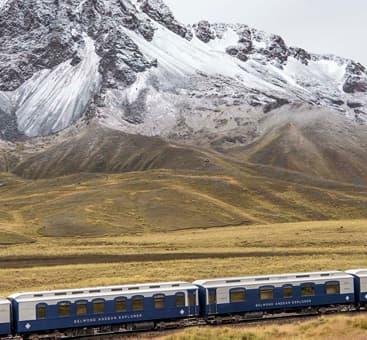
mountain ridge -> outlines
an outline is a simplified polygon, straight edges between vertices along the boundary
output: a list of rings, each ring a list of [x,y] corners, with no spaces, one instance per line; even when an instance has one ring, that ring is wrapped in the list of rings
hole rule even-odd
[[[78,144],[83,142],[82,134],[93,126],[97,137],[99,127],[114,130],[119,146],[127,135],[158,137],[168,143],[175,143],[195,155],[195,146],[235,155],[241,159],[267,165],[281,166],[293,170],[349,181],[346,171],[339,177],[321,168],[338,166],[339,162],[350,162],[354,172],[364,184],[367,166],[364,135],[367,119],[367,72],[364,65],[342,57],[312,54],[301,48],[288,46],[280,36],[263,32],[243,24],[227,24],[202,21],[192,25],[186,25],[179,22],[166,4],[160,0],[54,0],[30,0],[25,3],[19,0],[2,0],[0,4],[0,43],[2,47],[0,63],[0,138],[14,145],[1,147],[13,160],[2,169],[20,169],[28,160],[43,159],[49,144],[61,143],[58,151],[62,150],[68,138]],[[317,147],[307,156],[312,147],[305,131],[316,138],[315,142],[336,143],[338,151],[334,161]],[[319,162],[314,173],[307,167],[303,170],[301,159],[318,154]],[[269,137],[269,128],[286,134],[281,144]],[[292,159],[282,145],[286,141],[291,145],[297,141]],[[267,150],[259,151],[266,137],[271,141]],[[70,169],[85,171],[93,169],[88,166],[81,168],[70,165]],[[74,129],[77,137],[68,137],[68,129]],[[281,129],[288,124],[294,127],[292,131]],[[65,158],[60,153],[59,157],[67,162],[76,157]],[[279,153],[278,161],[274,162],[274,154]],[[317,117],[316,124],[308,116]],[[16,151],[26,147],[27,153]],[[66,138],[58,138],[57,134],[63,134]],[[90,150],[91,163],[93,158],[94,153]],[[339,145],[338,140],[346,144]]]

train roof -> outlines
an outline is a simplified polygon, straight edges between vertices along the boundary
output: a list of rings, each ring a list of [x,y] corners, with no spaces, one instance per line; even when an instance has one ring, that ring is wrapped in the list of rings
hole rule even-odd
[[[192,283],[201,286],[214,286],[218,285],[222,286],[244,284],[265,284],[263,285],[275,283],[300,282],[315,280],[336,280],[340,279],[351,278],[351,275],[347,273],[339,271],[331,271],[327,272],[318,272],[298,273],[282,274],[274,275],[252,276],[221,278],[215,279],[199,280]]]
[[[181,281],[175,282],[153,283],[124,285],[103,287],[96,287],[80,289],[70,289],[60,290],[44,291],[21,293],[14,294],[9,297],[10,298],[17,301],[23,301],[40,300],[41,297],[44,300],[48,300],[68,298],[77,298],[100,297],[118,295],[122,294],[125,295],[138,295],[146,293],[156,293],[174,291],[197,289],[197,286],[187,282]]]
[[[346,271],[346,273],[353,274],[359,276],[367,276],[367,269],[352,269],[354,270],[350,270]]]
[[[8,299],[0,297],[0,305],[8,305],[12,303],[8,300]]]

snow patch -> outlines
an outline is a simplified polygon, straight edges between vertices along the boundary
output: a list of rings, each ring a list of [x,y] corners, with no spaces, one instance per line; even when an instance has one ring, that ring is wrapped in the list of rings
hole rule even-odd
[[[343,80],[346,70],[346,64],[340,65],[336,61],[330,60],[326,60],[310,61],[308,65],[304,65],[299,61],[294,58],[290,57],[284,69],[284,73],[295,79],[302,77],[311,79],[318,82],[322,84],[333,82],[334,83],[339,83]]]
[[[222,37],[212,40],[207,44],[212,50],[216,51],[225,52],[227,47],[232,46],[234,46],[238,45],[239,37],[237,33],[232,29],[229,29],[224,32]]]
[[[8,2],[10,1],[8,0],[0,0],[0,11],[7,3]]]
[[[150,59],[158,58],[158,68],[163,73],[170,74],[173,78],[178,77],[184,78],[191,75],[201,72],[211,75],[219,75],[236,79],[259,90],[276,90],[277,88],[267,82],[266,79],[262,79],[256,75],[251,74],[251,68],[247,67],[246,63],[232,57],[224,52],[214,50],[213,48],[201,41],[195,37],[190,41],[179,37],[175,34],[159,24],[155,33],[153,41],[149,42],[139,35],[132,31],[127,30],[125,31],[137,44],[142,52]],[[233,39],[233,33],[229,33],[228,39]]]
[[[16,91],[15,96],[17,103],[17,108],[16,113],[18,120],[18,129],[29,136],[45,135],[59,131],[65,128],[80,117],[85,111],[91,99],[98,89],[100,81],[100,75],[98,71],[98,67],[100,59],[95,52],[94,41],[85,35],[85,47],[82,54],[82,60],[78,65],[74,66],[70,65],[70,60],[61,64],[52,70],[44,70],[36,74]]]

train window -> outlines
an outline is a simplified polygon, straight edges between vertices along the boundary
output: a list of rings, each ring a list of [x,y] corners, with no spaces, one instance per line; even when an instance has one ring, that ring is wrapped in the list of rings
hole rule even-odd
[[[329,295],[340,294],[340,284],[338,282],[335,282],[331,283],[327,283],[326,286],[326,294]]]
[[[183,293],[180,293],[176,294],[176,305],[177,307],[181,307],[185,306],[185,294]]]
[[[133,311],[142,311],[144,309],[143,302],[143,298],[141,297],[137,297],[133,298]]]
[[[314,296],[315,294],[315,288],[313,284],[304,284],[301,288],[301,296]]]
[[[195,306],[196,304],[196,297],[195,293],[189,293],[189,306]]]
[[[93,314],[103,314],[105,311],[105,301],[102,299],[98,299],[93,301]]]
[[[246,293],[244,289],[235,289],[230,292],[230,301],[231,303],[236,302],[244,302],[246,299]]]
[[[47,317],[47,305],[45,304],[39,304],[36,308],[36,313],[37,319],[46,319]]]
[[[61,317],[69,317],[71,314],[71,306],[70,302],[60,302],[58,305],[58,316]]]
[[[266,287],[268,288],[260,288],[260,299],[263,300],[270,300],[274,299],[274,288],[270,287]]]
[[[293,296],[293,290],[292,286],[284,286],[283,289],[283,297],[286,298],[292,298]]]
[[[118,312],[125,312],[127,309],[126,299],[124,298],[116,298],[115,301],[115,311]]]
[[[165,296],[163,295],[158,295],[154,297],[154,307],[157,309],[161,309],[165,307]]]
[[[85,301],[78,301],[80,302],[76,302],[76,315],[79,316],[86,315],[87,313],[87,302]]]
[[[216,304],[216,291],[210,291],[209,294],[209,304]]]

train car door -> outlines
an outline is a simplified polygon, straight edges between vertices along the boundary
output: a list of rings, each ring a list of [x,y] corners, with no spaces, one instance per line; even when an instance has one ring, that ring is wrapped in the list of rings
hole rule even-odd
[[[197,291],[195,290],[189,290],[188,293],[189,311],[189,315],[196,315],[197,313]]]
[[[209,288],[208,291],[208,310],[209,314],[216,314],[217,312],[217,293],[216,288]]]

